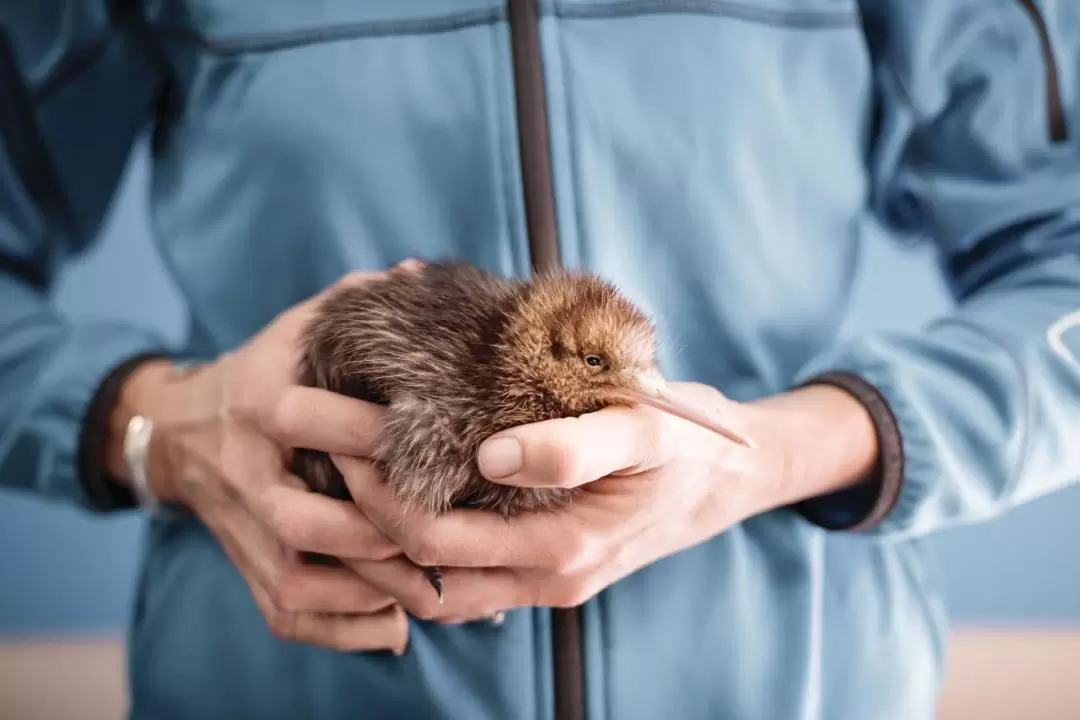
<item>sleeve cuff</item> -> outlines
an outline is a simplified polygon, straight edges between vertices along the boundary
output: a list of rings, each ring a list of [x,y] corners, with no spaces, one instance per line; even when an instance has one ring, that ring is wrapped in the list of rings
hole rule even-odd
[[[867,409],[874,425],[879,450],[877,466],[866,480],[853,488],[804,501],[796,505],[794,509],[810,522],[827,530],[865,532],[876,528],[888,517],[899,500],[904,480],[904,449],[898,421],[888,402],[879,390],[856,373],[845,371],[828,371],[801,382],[800,386],[825,384],[838,388],[850,394]]]

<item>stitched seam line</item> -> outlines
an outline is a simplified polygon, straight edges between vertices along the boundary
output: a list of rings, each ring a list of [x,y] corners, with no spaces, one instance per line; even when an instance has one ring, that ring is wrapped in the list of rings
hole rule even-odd
[[[842,11],[784,10],[760,7],[733,0],[619,0],[586,5],[569,5],[562,2],[550,1],[543,4],[542,10],[566,19],[596,19],[664,14],[686,14],[720,16],[755,23],[793,29],[832,29],[849,27],[856,24],[858,17],[855,11]]]
[[[507,17],[505,9],[478,10],[439,17],[404,20],[368,21],[277,33],[210,37],[190,28],[158,26],[158,31],[161,35],[192,44],[214,53],[225,54],[247,52],[263,52],[365,37],[381,37],[445,33],[504,22]]]
[[[293,32],[227,37],[209,37],[189,28],[161,26],[158,30],[162,36],[189,43],[217,53],[259,52],[364,37],[379,37],[443,33],[506,21],[506,11],[499,9],[479,10],[436,18],[346,24],[338,27],[325,27]],[[661,14],[689,14],[718,16],[790,29],[833,29],[853,26],[857,20],[856,12],[823,11],[789,11],[757,7],[729,0],[633,0],[629,2],[609,2],[587,6],[567,5],[560,2],[541,3],[540,13],[568,19],[608,19]],[[37,104],[46,101],[94,63],[104,52],[111,38],[106,34],[65,59],[31,91]]]
[[[381,37],[444,33],[507,21],[507,14],[504,8],[477,10],[434,18],[351,23],[291,32],[211,37],[189,28],[164,26],[157,29],[162,35],[178,41],[190,43],[215,53],[261,52],[364,37]],[[632,0],[628,2],[608,2],[586,6],[572,6],[557,2],[542,3],[539,12],[569,19],[605,19],[674,13],[719,16],[778,27],[797,29],[832,29],[850,27],[857,23],[856,12],[820,11],[789,11],[757,7],[732,0]]]

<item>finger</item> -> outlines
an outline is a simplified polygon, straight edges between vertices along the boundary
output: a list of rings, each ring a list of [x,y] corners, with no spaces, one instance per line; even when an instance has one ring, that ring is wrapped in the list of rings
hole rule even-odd
[[[332,454],[331,458],[340,472],[359,511],[374,524],[379,531],[400,547],[400,541],[404,536],[421,532],[435,518],[420,511],[405,507],[392,496],[385,484],[382,476],[370,462],[352,456]]]
[[[668,439],[668,423],[663,414],[644,408],[611,408],[580,416],[544,421],[522,426],[496,434],[480,445],[477,458],[481,473],[490,481],[526,487],[576,487],[614,473],[632,469],[646,470],[664,463],[671,454]]]
[[[412,615],[420,619],[438,622],[480,620],[496,612],[529,605],[535,596],[534,591],[511,570],[504,568],[444,568],[444,594],[441,600],[427,581],[422,569],[404,558],[396,558],[389,561],[379,562],[361,561],[349,563],[350,568],[385,593],[393,596]]]
[[[267,487],[259,496],[258,513],[274,536],[286,546],[294,550],[317,553],[342,558],[382,559],[402,552],[363,513],[355,503],[335,499],[312,492],[283,485]]]
[[[599,540],[588,536],[575,513],[586,509],[581,503],[571,506],[569,512],[524,514],[507,521],[500,514],[479,510],[455,510],[437,517],[404,508],[387,491],[379,474],[368,462],[345,456],[332,456],[362,511],[383,532],[418,566],[454,566],[468,568],[549,568],[585,560],[595,554]]]
[[[293,337],[319,305],[332,294],[344,288],[361,286],[385,274],[377,271],[361,271],[357,270],[346,273],[333,283],[281,313],[277,319],[264,330],[283,337]]]
[[[326,390],[298,385],[287,388],[275,406],[270,427],[265,429],[278,441],[291,447],[364,456],[371,452],[380,430],[385,409],[374,403],[369,403]]]
[[[267,591],[258,582],[249,584],[256,603],[267,621],[271,631],[279,639],[315,645],[341,651],[359,651],[390,650],[396,655],[401,655],[407,646],[408,630],[407,619],[402,608],[392,605],[376,613],[364,614],[324,614],[308,612],[294,612],[278,608]]]
[[[423,268],[425,264],[423,261],[415,258],[409,258],[400,262],[392,268],[392,271],[402,271],[409,274],[418,274]]]
[[[320,615],[305,613],[297,614],[293,628],[293,641],[317,645],[341,651],[365,651],[388,650],[399,656],[403,654],[407,646],[408,636],[408,620],[401,606],[394,605],[378,613],[367,615]]]
[[[373,270],[355,270],[349,272],[342,276],[332,285],[327,290],[332,290],[336,288],[351,287],[361,286],[381,277],[384,276],[384,272]]]
[[[292,555],[281,547],[248,509],[239,503],[223,499],[219,505],[207,512],[202,513],[203,520],[217,539],[234,565],[250,585],[259,585],[264,592],[270,593],[278,578],[282,575],[284,566],[292,560]]]
[[[271,595],[275,605],[279,610],[296,613],[375,613],[393,605],[394,599],[378,588],[365,581],[354,571],[346,567],[328,567],[316,565],[298,564],[289,568],[276,585]]]
[[[213,517],[213,528],[227,554],[249,584],[258,585],[260,591],[270,598],[275,608],[283,612],[375,612],[391,604],[393,600],[344,566],[328,567],[304,563],[297,553],[282,548],[256,520],[241,507],[224,518]]]

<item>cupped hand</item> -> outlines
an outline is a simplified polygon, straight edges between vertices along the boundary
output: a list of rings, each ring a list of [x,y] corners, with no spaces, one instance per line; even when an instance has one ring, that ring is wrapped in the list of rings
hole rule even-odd
[[[213,534],[245,580],[272,632],[280,638],[343,650],[389,650],[401,654],[407,643],[408,627],[404,613],[391,595],[367,582],[346,566],[305,563],[305,553],[376,564],[401,553],[364,515],[356,505],[316,494],[287,470],[291,449],[299,447],[365,456],[378,432],[382,416],[378,406],[295,384],[299,333],[324,293],[283,312],[247,344],[213,362],[179,373],[163,363],[148,363],[129,378],[114,416],[114,435],[121,436],[126,419],[139,412],[155,422],[149,460],[150,487],[164,501],[174,503],[195,514]],[[340,283],[364,283],[373,276],[356,272]]]
[[[479,467],[494,482],[532,487],[554,486],[578,489],[572,503],[559,511],[518,516],[508,521],[490,512],[459,510],[437,518],[401,508],[382,488],[379,476],[367,461],[342,454],[334,457],[362,510],[406,555],[380,564],[360,559],[349,563],[370,581],[401,601],[408,611],[421,618],[457,622],[520,606],[566,607],[579,605],[616,581],[657,560],[707,540],[737,522],[778,502],[788,456],[759,429],[767,424],[763,410],[734,403],[705,385],[674,384],[671,389],[684,401],[755,438],[759,447],[750,450],[683,420],[649,408],[607,409],[578,417],[541,422],[504,431],[480,446]],[[439,566],[443,571],[444,599],[441,603],[417,566]]]

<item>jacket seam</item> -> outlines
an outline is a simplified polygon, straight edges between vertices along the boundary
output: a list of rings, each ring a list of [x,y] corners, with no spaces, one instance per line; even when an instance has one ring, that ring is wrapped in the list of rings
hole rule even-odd
[[[455,13],[437,17],[393,20],[352,22],[291,31],[213,36],[206,35],[192,28],[162,25],[157,26],[157,32],[165,37],[195,45],[205,50],[218,54],[229,54],[249,52],[266,52],[368,37],[381,37],[438,34],[485,26],[507,21],[507,12],[502,8]]]
[[[366,37],[385,37],[444,33],[503,22],[508,18],[505,7],[470,11],[437,17],[402,20],[366,21],[287,32],[209,36],[191,28],[176,26],[158,26],[161,35],[192,44],[214,53],[226,54],[248,52],[264,52]],[[785,10],[757,7],[733,0],[632,0],[620,2],[607,2],[586,6],[567,5],[561,2],[542,2],[539,13],[569,19],[606,19],[675,13],[726,17],[743,21],[791,29],[835,29],[851,27],[857,24],[857,13],[825,10]]]
[[[610,0],[587,5],[571,5],[559,0],[551,0],[543,3],[541,10],[565,19],[605,19],[665,14],[682,14],[718,16],[754,23],[789,29],[834,29],[851,27],[857,24],[858,16],[857,11],[817,10],[789,10],[760,7],[735,0]]]

